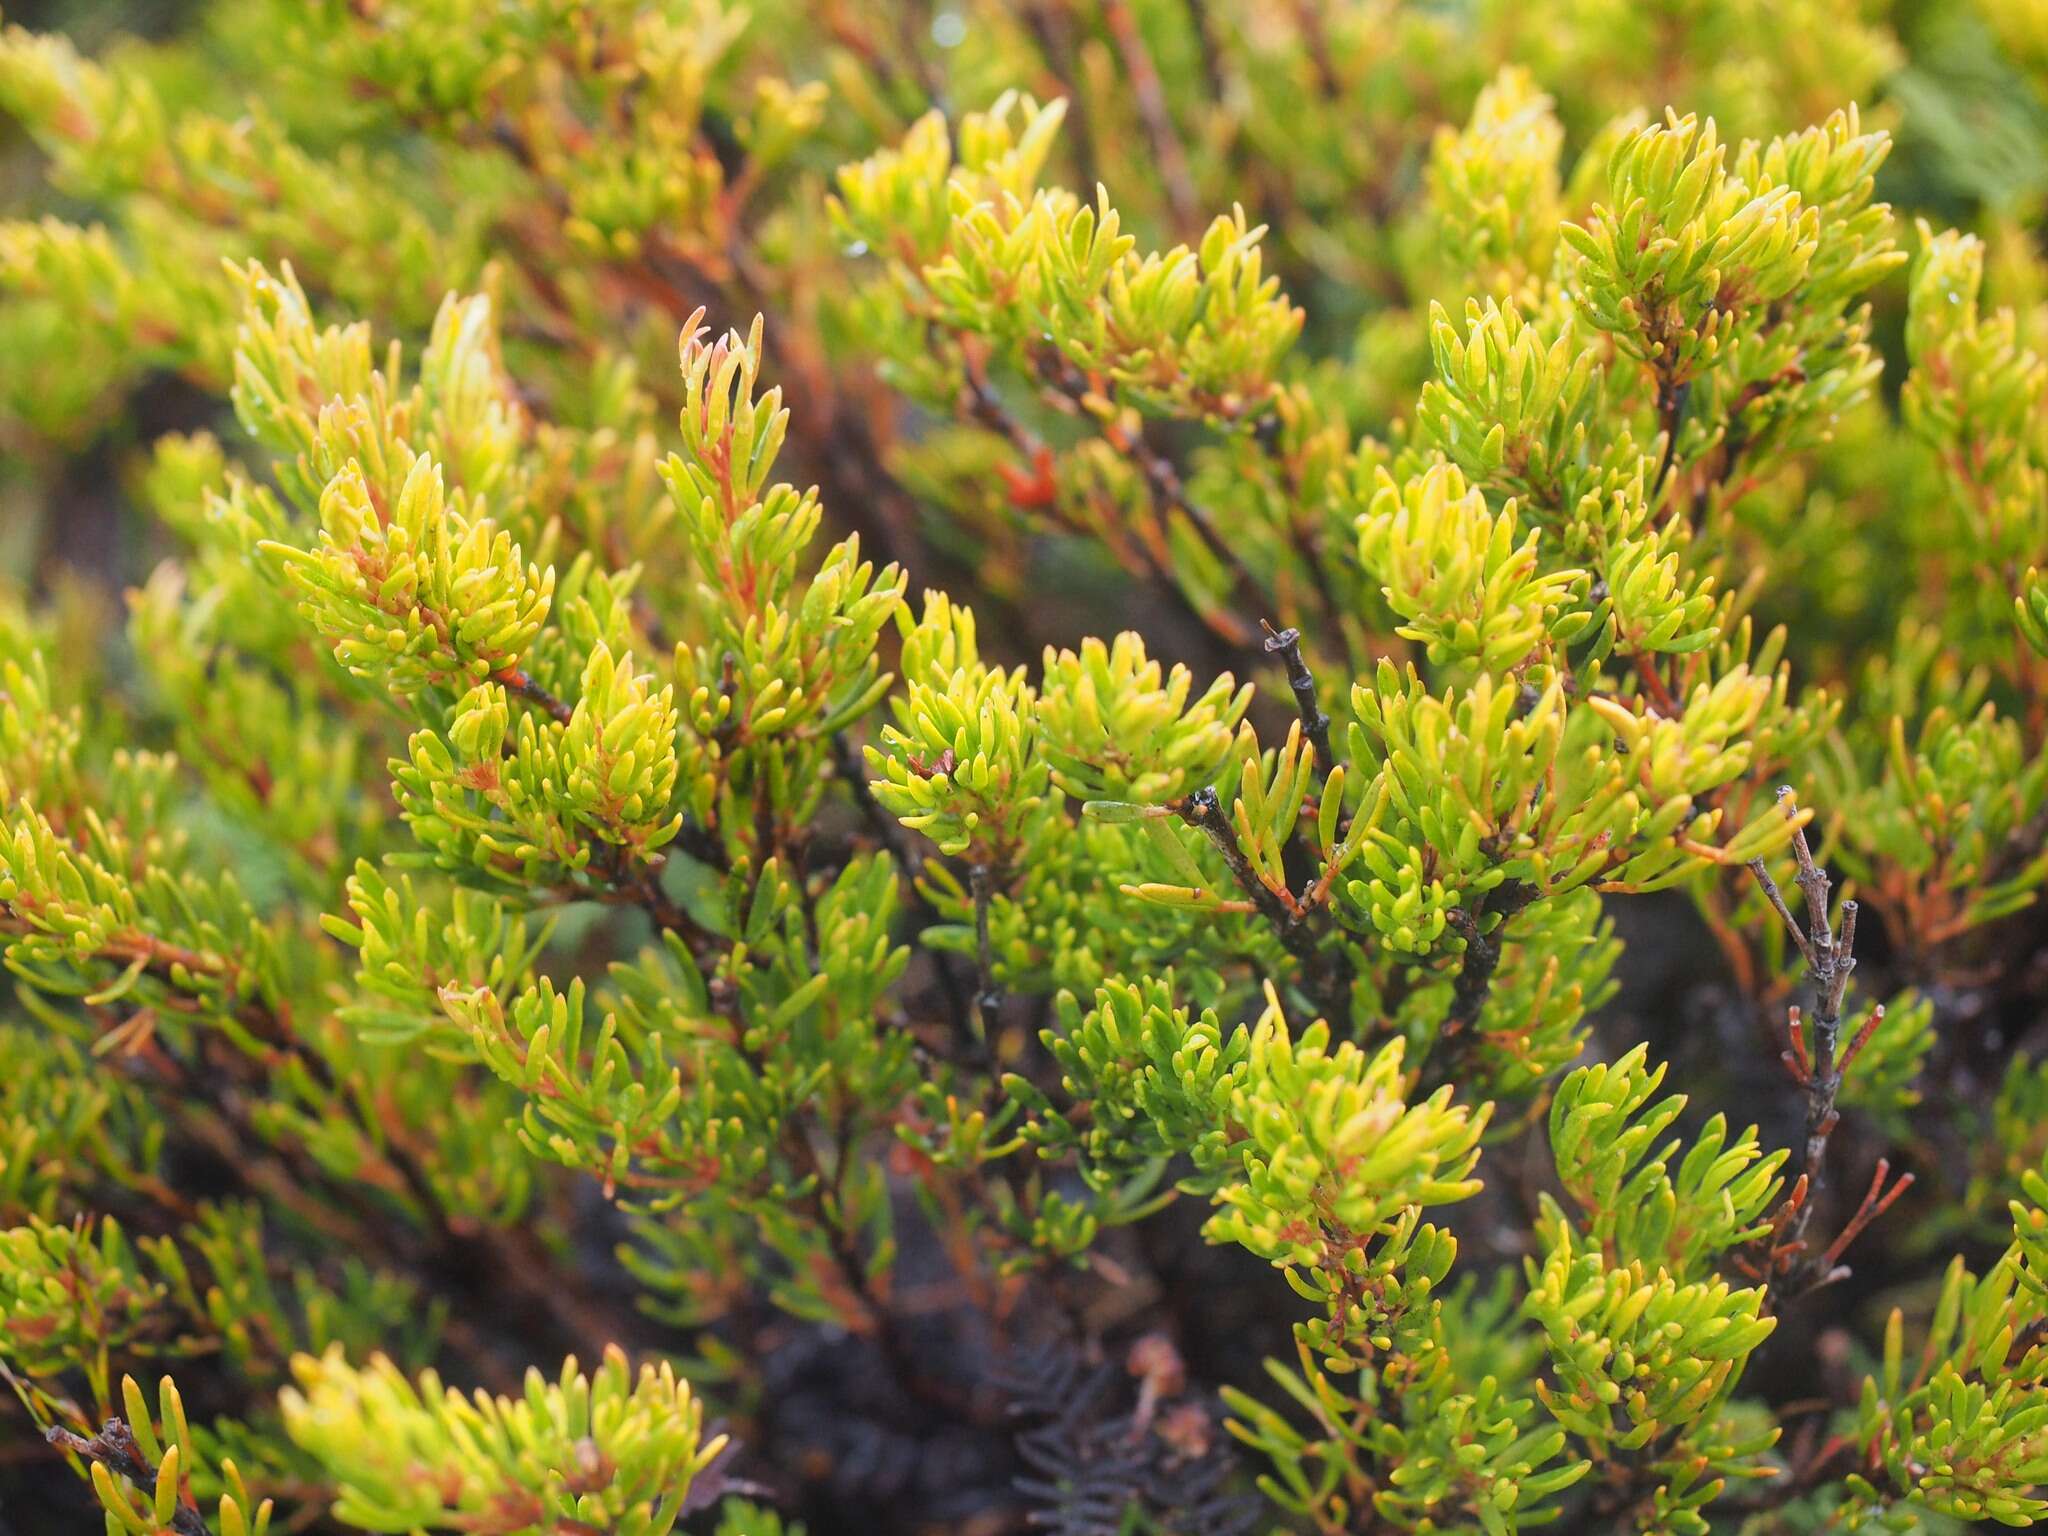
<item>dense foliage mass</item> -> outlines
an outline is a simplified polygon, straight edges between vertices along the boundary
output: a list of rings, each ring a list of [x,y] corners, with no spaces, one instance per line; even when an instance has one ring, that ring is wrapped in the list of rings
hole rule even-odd
[[[0,598],[0,936],[16,990],[0,1021],[0,1531],[244,1536],[305,1530],[576,1536],[1053,1530],[1071,1536],[1576,1530],[1937,1533],[2048,1516],[2048,254],[2048,9],[2038,0],[1463,0],[220,0],[162,11],[147,42],[74,5],[65,29],[0,34],[15,216],[0,224],[0,473],[12,584]]]

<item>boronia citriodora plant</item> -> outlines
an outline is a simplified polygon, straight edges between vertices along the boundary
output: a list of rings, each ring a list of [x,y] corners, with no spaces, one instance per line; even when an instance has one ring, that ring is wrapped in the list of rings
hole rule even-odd
[[[206,1536],[342,1530],[506,1536],[1512,1532],[1944,1532],[2048,1517],[2048,257],[2048,14],[2039,3],[1095,0],[194,0],[136,19],[78,0],[0,33],[11,214],[0,226],[0,940],[15,987],[0,1026],[0,1531]]]

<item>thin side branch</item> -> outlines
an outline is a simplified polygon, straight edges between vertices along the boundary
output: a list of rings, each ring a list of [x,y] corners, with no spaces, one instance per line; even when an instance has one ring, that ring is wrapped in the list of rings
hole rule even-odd
[[[1887,1191],[1884,1186],[1890,1170],[1888,1160],[1879,1158],[1869,1186],[1854,1215],[1820,1257],[1818,1267],[1826,1279],[1836,1278],[1838,1260],[1858,1235],[1893,1204],[1915,1182],[1911,1172],[1905,1174]]]
[[[1325,951],[1305,912],[1264,881],[1239,846],[1236,834],[1214,788],[1207,786],[1168,805],[1168,809],[1204,834],[1221,855],[1233,879],[1256,911],[1272,926],[1285,948],[1301,963],[1303,984],[1324,1016],[1334,1023],[1348,1018],[1351,980],[1350,967],[1342,955]]]
[[[662,859],[658,854],[646,862],[633,862],[621,844],[602,844],[598,851],[601,872],[608,883],[580,894],[609,905],[637,907],[643,910],[658,929],[673,932],[684,941],[697,963],[709,970],[732,946],[729,939],[706,928],[687,909],[668,895],[661,882]]]

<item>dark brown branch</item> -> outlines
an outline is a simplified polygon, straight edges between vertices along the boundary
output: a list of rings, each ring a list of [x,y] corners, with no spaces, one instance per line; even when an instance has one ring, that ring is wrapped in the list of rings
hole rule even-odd
[[[786,1114],[781,1123],[780,1145],[793,1173],[795,1187],[785,1187],[785,1199],[819,1231],[836,1278],[857,1313],[843,1319],[852,1330],[866,1335],[879,1347],[893,1379],[911,1397],[954,1413],[964,1406],[919,1368],[917,1354],[883,1288],[878,1286],[861,1251],[858,1232],[844,1221],[845,1211],[840,1197],[850,1149],[842,1132],[837,1165],[829,1176],[818,1155],[803,1114]],[[736,1032],[735,1046],[756,1077],[765,1076],[769,1063],[759,1047],[749,1044],[744,1030]]]
[[[588,887],[579,885],[562,893],[569,899],[594,900],[607,905],[640,908],[658,929],[674,933],[682,939],[699,965],[708,967],[732,948],[731,940],[708,929],[664,890],[660,877],[664,862],[659,855],[645,862],[632,861],[622,844],[597,843],[594,850],[592,870],[605,883]]]
[[[1238,844],[1234,828],[1222,810],[1219,797],[1213,787],[1205,786],[1180,800],[1171,802],[1168,808],[1206,835],[1221,855],[1233,879],[1263,917],[1274,926],[1289,949],[1299,958],[1308,959],[1314,950],[1312,937],[1299,927],[1296,914],[1291,911],[1280,895],[1258,874]]]
[[[717,833],[686,814],[676,838],[676,846],[693,859],[723,874],[731,872],[731,859],[723,841]]]
[[[1744,387],[1729,407],[1711,471],[1696,484],[1689,512],[1692,525],[1696,530],[1700,526],[1709,498],[1732,479],[1751,441],[1748,414],[1750,407],[1785,385],[1806,383],[1807,374],[1795,363],[1768,379],[1752,381]]]
[[[1223,537],[1210,513],[1190,499],[1177,466],[1149,443],[1142,429],[1127,433],[1119,429],[1109,434],[1110,443],[1137,465],[1156,503],[1164,509],[1180,512],[1201,540],[1230,573],[1243,598],[1255,599],[1263,593],[1263,586],[1233,545]]]
[[[1283,946],[1302,964],[1302,985],[1324,1016],[1336,1025],[1349,1019],[1352,972],[1347,958],[1324,947],[1302,906],[1267,883],[1251,865],[1213,787],[1205,787],[1167,806],[1172,812],[1203,833],[1220,854],[1234,882],[1275,931]]]
[[[1100,538],[1121,566],[1133,575],[1147,578],[1185,601],[1185,596],[1162,557],[1142,539],[1128,539],[1116,528],[1092,529],[1063,514],[1052,477],[1053,449],[1015,415],[988,381],[981,361],[970,356],[964,369],[965,384],[958,407],[963,417],[1003,437],[1023,461],[1024,469],[1010,484],[1011,502],[1019,507],[1042,508],[1053,520],[1079,535]],[[1190,607],[1195,621],[1207,626],[1212,620]]]
[[[1453,996],[1426,1065],[1425,1083],[1432,1087],[1458,1081],[1463,1067],[1481,1040],[1478,1024],[1504,952],[1503,931],[1509,920],[1540,897],[1540,888],[1529,881],[1509,880],[1480,897],[1471,912],[1459,907],[1447,915],[1447,922],[1465,941],[1464,957],[1453,983]],[[1496,919],[1489,931],[1485,926],[1488,918]]]
[[[833,515],[862,535],[892,562],[907,567],[922,564],[923,548],[914,533],[916,502],[888,470],[870,424],[838,395],[820,364],[792,353],[790,341],[779,328],[770,327],[765,345],[778,363],[794,427],[792,445],[818,445],[811,459]],[[721,309],[740,308],[768,314],[775,309],[750,260],[744,237],[737,231],[714,272],[662,239],[652,240],[636,260],[621,265],[618,273],[675,318],[687,317],[709,298]],[[492,124],[489,136],[540,184],[537,189],[558,221],[570,219],[569,201],[516,126],[500,117]],[[511,248],[523,274],[558,310],[566,307],[543,263],[525,258],[526,242],[514,241]],[[886,69],[884,55],[863,55]],[[911,57],[922,67],[922,56],[911,49]],[[572,340],[580,335],[572,326],[567,333]]]
[[[127,1423],[118,1417],[108,1419],[97,1434],[88,1439],[58,1425],[46,1430],[45,1439],[61,1450],[99,1464],[127,1480],[148,1497],[154,1494],[160,1468],[148,1462]],[[178,1492],[169,1530],[179,1536],[211,1536],[210,1527],[182,1488]]]
[[[1226,108],[1229,95],[1229,84],[1223,68],[1222,53],[1214,33],[1214,21],[1209,9],[1209,0],[1188,0],[1190,28],[1198,47],[1204,79],[1212,106],[1219,111]]]
[[[1295,627],[1276,631],[1268,621],[1260,620],[1267,637],[1264,643],[1265,652],[1281,657],[1303,727],[1315,751],[1317,765],[1326,774],[1337,765],[1329,733],[1330,717],[1320,708],[1315,680],[1302,655],[1300,633]]]
[[[986,378],[984,361],[969,350],[963,368],[964,384],[954,404],[959,416],[1006,439],[1021,461],[1021,467],[1001,466],[1011,505],[1025,515],[1038,514],[1059,531],[1098,543],[1131,578],[1148,583],[1194,625],[1190,641],[1204,643],[1213,671],[1240,670],[1249,634],[1241,618],[1227,609],[1202,607],[1170,568],[1159,518],[1150,519],[1151,526],[1128,526],[1113,517],[1095,525],[1071,513],[1057,492],[1054,449],[1016,415]],[[1078,408],[1075,398],[1042,381],[1060,408]]]
[[[215,980],[225,992],[218,1005],[222,1014],[234,1020],[251,1038],[272,1049],[289,1052],[299,1048],[287,1010],[257,995],[261,983],[244,965],[222,956],[169,942],[139,928],[110,935],[93,957],[122,968],[140,964],[141,972],[199,1007],[206,1005],[206,998],[178,979],[180,971],[189,977]],[[42,932],[16,903],[0,902],[0,936],[33,937]]]
[[[888,814],[875,799],[866,773],[862,767],[854,746],[844,733],[834,734],[831,744],[835,772],[846,786],[871,834],[890,855],[901,872],[915,883],[915,871],[921,861],[915,861],[903,835],[901,824]]]
[[[885,466],[883,450],[869,421],[843,395],[819,361],[799,355],[782,327],[770,326],[765,344],[777,368],[794,427],[789,436],[793,451],[804,451],[833,517],[856,532],[888,560],[906,568],[929,568],[931,557],[915,534],[917,503]],[[710,260],[717,272],[657,237],[635,260],[620,264],[617,274],[677,320],[709,301],[711,307],[775,314],[776,310],[750,260],[744,232],[735,228],[729,248]],[[535,190],[560,227],[572,218],[569,198],[518,125],[501,116],[469,141],[495,143],[536,183]],[[506,246],[519,270],[553,312],[564,316],[571,307],[529,239],[515,239]],[[566,320],[557,328],[559,345],[588,348],[591,338]],[[862,40],[863,58],[888,74],[888,53],[869,51]],[[922,54],[910,49],[910,57],[922,69]]]
[[[495,674],[495,678],[511,693],[539,706],[558,722],[566,726],[574,716],[572,707],[543,686],[521,667],[515,665]]]
[[[1486,1002],[1503,953],[1502,930],[1508,920],[1535,900],[1541,891],[1532,882],[1506,881],[1480,900],[1475,913],[1456,908],[1446,920],[1465,938],[1464,958],[1454,983],[1452,1003],[1440,1030],[1441,1038],[1454,1039],[1472,1033]],[[1490,932],[1482,927],[1488,917],[1497,919]]]

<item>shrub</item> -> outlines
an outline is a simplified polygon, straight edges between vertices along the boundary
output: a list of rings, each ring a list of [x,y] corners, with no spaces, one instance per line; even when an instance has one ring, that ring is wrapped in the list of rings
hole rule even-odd
[[[0,614],[0,938],[18,989],[0,1028],[0,1361],[15,1399],[0,1483],[48,1528],[250,1536],[269,1530],[763,1536],[788,1530],[1160,1532],[1951,1530],[2048,1514],[2048,1082],[2039,1060],[2048,843],[2047,47],[2040,6],[1474,4],[687,0],[213,0],[152,41],[6,30],[0,100],[25,133],[19,215],[0,226],[0,403],[16,560]]]

